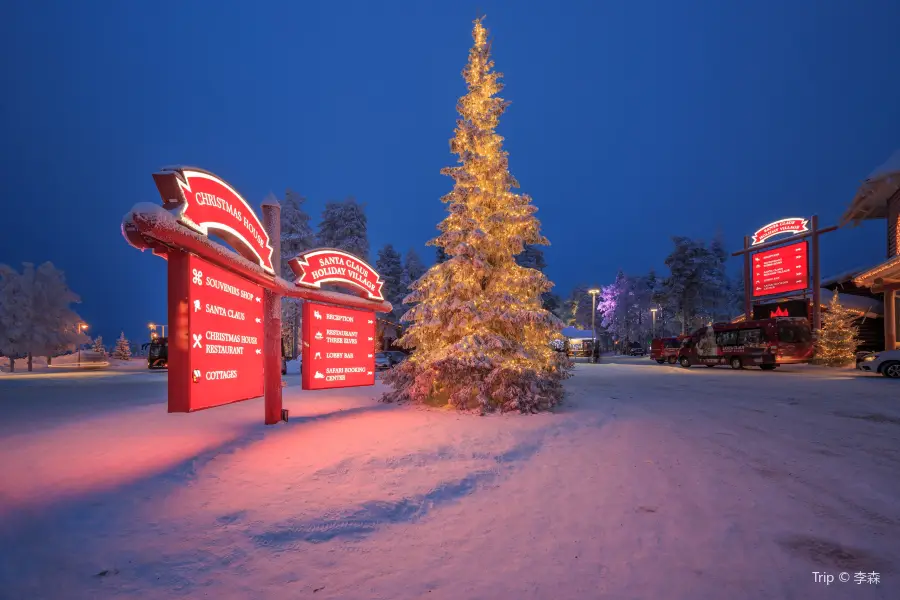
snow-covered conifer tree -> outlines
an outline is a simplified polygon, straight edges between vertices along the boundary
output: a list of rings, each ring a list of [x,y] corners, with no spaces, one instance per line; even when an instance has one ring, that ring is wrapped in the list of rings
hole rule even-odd
[[[384,282],[382,293],[386,300],[393,305],[393,312],[386,318],[395,323],[402,317],[406,310],[403,306],[403,300],[408,293],[408,289],[403,280],[404,276],[404,269],[401,256],[390,243],[378,251],[375,267]]]
[[[130,360],[131,356],[131,349],[129,341],[125,337],[123,331],[117,340],[116,345],[112,353],[112,357],[121,360]]]
[[[827,311],[823,311],[821,329],[818,333],[816,341],[815,359],[818,363],[830,366],[843,366],[853,363],[858,345],[858,329],[855,325],[856,316],[840,304],[839,295],[835,290]]]
[[[410,285],[419,279],[427,270],[415,250],[410,248],[405,255],[403,269],[403,281],[404,287],[408,290]]]
[[[552,286],[540,271],[520,267],[515,260],[527,244],[546,244],[529,197],[512,191],[518,184],[508,171],[508,158],[495,127],[508,104],[496,95],[501,89],[500,74],[493,71],[486,29],[478,18],[473,29],[474,45],[463,73],[469,92],[458,101],[459,118],[450,150],[459,156],[459,166],[441,170],[456,181],[453,190],[442,199],[449,204],[449,215],[439,226],[441,234],[430,243],[442,247],[451,258],[435,265],[415,283],[407,301],[415,303],[403,319],[412,323],[399,343],[415,350],[411,358],[388,372],[384,380],[394,388],[384,399],[444,403],[463,408],[497,409],[530,412],[549,409],[563,399],[562,380],[569,375],[569,360],[551,348],[551,341],[559,338],[560,321],[541,307],[541,294]]]
[[[358,203],[352,197],[342,202],[328,202],[323,212],[318,235],[318,244],[323,247],[337,248],[355,255],[368,262],[369,248],[369,243],[367,235],[367,220],[364,210],[364,206]]]
[[[106,353],[105,345],[104,347],[102,336],[98,336],[93,340],[92,345],[92,351],[102,354]]]
[[[565,310],[567,317],[565,320],[566,324],[577,327],[582,330],[590,330],[591,321],[592,299],[588,291],[588,286],[580,284],[576,285],[565,304]]]
[[[316,247],[316,236],[310,224],[310,216],[302,209],[306,199],[288,188],[285,194],[284,200],[280,202],[281,242],[280,252],[281,258],[281,276],[289,281],[293,281],[295,277],[288,264],[289,260],[301,253]],[[295,356],[299,353],[297,349],[302,308],[302,300],[294,298],[282,298],[282,338],[286,341],[291,355]]]

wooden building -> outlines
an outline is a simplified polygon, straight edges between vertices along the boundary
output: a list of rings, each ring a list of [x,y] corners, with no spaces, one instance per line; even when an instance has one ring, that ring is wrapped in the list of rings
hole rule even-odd
[[[841,220],[841,225],[858,224],[863,220],[884,219],[886,223],[886,261],[870,267],[852,277],[852,284],[858,289],[864,289],[874,296],[880,296],[884,307],[884,349],[894,349],[900,347],[900,320],[898,316],[900,310],[900,248],[900,149],[890,159],[865,180]]]

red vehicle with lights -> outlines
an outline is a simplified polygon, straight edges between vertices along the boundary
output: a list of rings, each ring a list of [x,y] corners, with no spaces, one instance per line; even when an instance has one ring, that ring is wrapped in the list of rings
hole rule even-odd
[[[789,317],[730,323],[717,323],[699,329],[683,341],[678,353],[678,362],[686,368],[696,365],[711,367],[718,365],[729,365],[734,369],[757,366],[764,370],[773,370],[781,365],[807,362],[813,357],[813,343],[811,330],[808,319],[799,317]]]
[[[670,364],[675,364],[678,358],[678,354],[683,340],[689,336],[678,336],[676,337],[658,338],[651,340],[650,353],[650,358],[661,364],[668,362]]]

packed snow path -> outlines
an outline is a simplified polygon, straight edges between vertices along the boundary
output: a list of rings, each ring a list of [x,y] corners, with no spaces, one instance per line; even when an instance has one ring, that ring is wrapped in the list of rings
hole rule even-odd
[[[293,375],[285,392],[291,423],[266,428],[261,399],[189,415],[165,414],[165,373],[0,378],[0,598],[154,598],[511,599],[676,599],[900,598],[900,385],[884,378],[804,367],[769,372],[660,366],[646,359],[619,359],[577,367],[566,406],[555,415],[475,417],[447,411],[378,404],[370,400],[380,388],[305,394]],[[880,584],[837,581],[840,573],[879,572]],[[835,575],[832,585],[815,582],[814,571]]]

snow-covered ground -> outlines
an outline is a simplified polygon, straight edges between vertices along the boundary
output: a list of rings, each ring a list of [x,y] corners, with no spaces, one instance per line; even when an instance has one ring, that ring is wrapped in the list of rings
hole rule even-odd
[[[165,414],[165,373],[114,372],[0,379],[0,598],[103,598],[564,599],[659,599],[900,598],[900,384],[883,378],[802,366],[769,372],[660,366],[646,359],[616,358],[599,365],[579,364],[565,407],[554,415],[482,417],[373,402],[381,387],[314,393],[300,391],[298,375],[287,376],[290,423],[265,428],[261,399],[184,416]],[[838,573],[879,572],[880,584],[839,583]],[[836,576],[831,586],[814,582],[814,570]]]
[[[28,371],[27,359],[16,359],[15,364],[15,371],[11,372],[9,358],[0,356],[0,376],[5,375],[19,376],[31,373],[57,372],[77,370],[147,370],[147,358],[136,356],[128,360],[120,360],[89,351],[84,351],[80,357],[77,352],[72,354],[54,357],[48,366],[46,357],[34,357],[32,363],[32,372]]]

